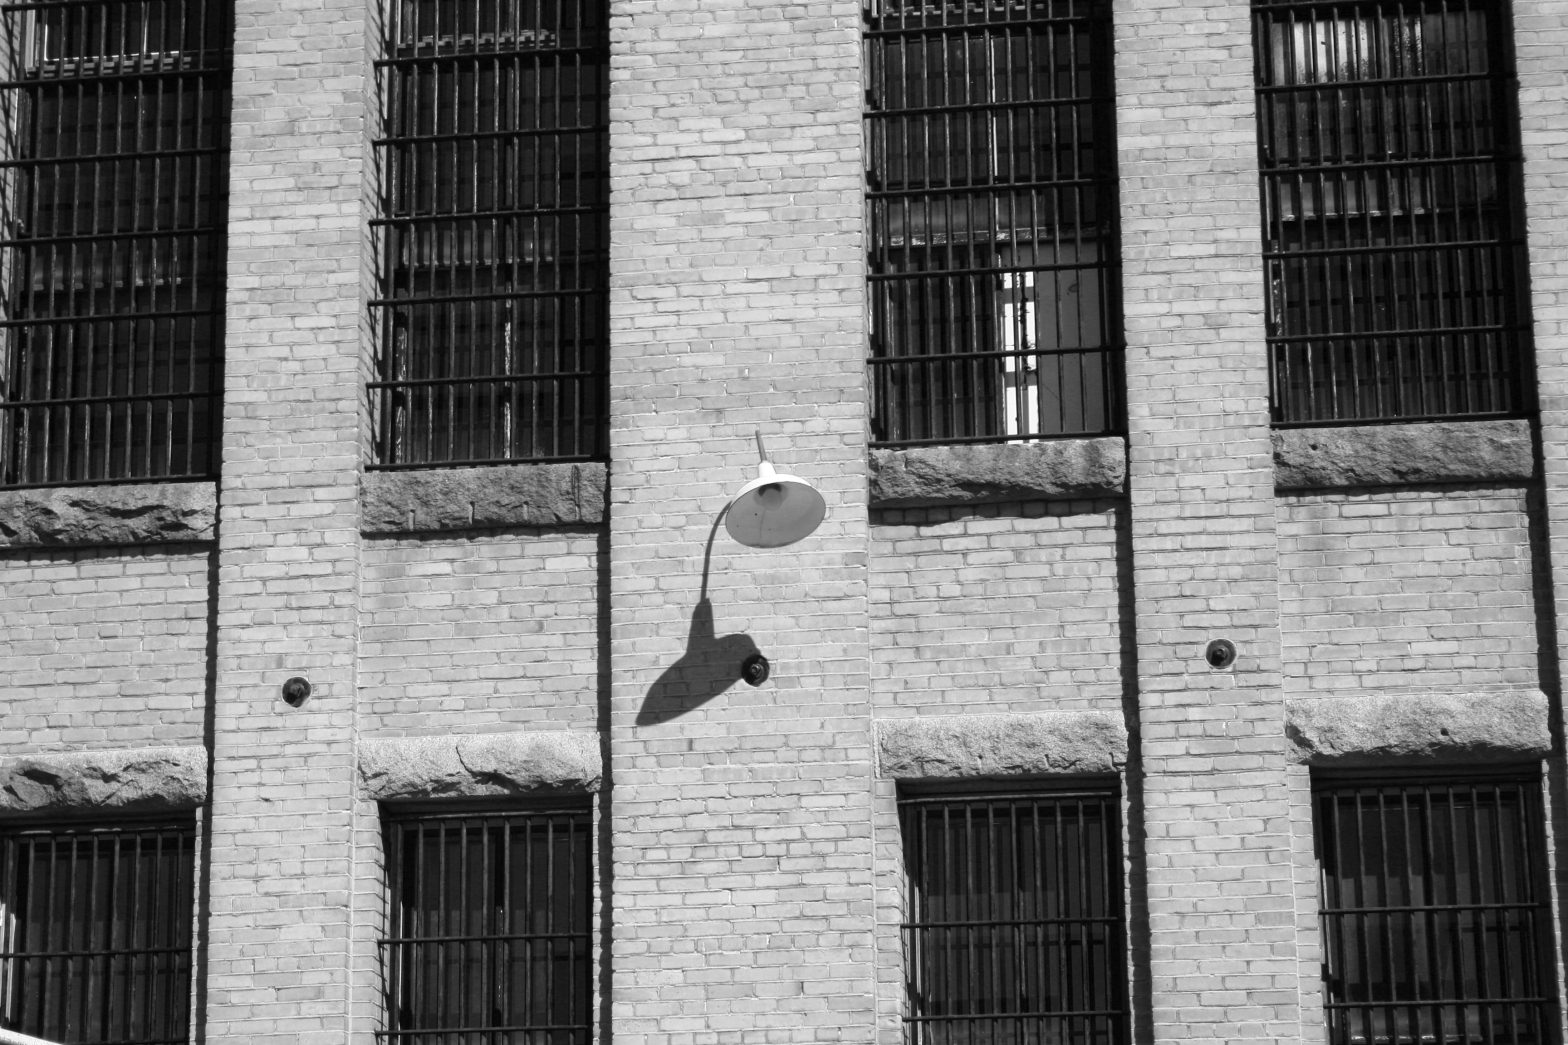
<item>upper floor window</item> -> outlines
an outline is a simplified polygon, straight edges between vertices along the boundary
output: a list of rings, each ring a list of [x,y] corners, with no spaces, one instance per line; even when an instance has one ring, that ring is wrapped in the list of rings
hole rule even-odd
[[[553,1045],[589,1045],[592,1040],[593,951],[591,940],[593,850],[589,801],[585,798],[501,813],[394,811],[385,820],[385,855],[390,899],[387,937],[380,943],[388,1022],[378,1041],[411,1045],[443,1045],[455,1041],[549,1042]]]
[[[214,474],[222,339],[226,161],[231,28],[229,5],[201,0],[46,0],[1,5],[0,102],[0,446],[0,485],[32,485],[207,476]]]
[[[883,446],[1105,434],[1122,426],[1119,279],[1110,3],[1095,0],[872,0],[866,27],[869,272],[873,444]]]
[[[1276,424],[1436,420],[1444,418],[1518,415],[1528,408],[1524,380],[1526,313],[1517,204],[1518,181],[1508,33],[1501,0],[1253,0],[1273,417]]]
[[[603,0],[394,0],[388,5],[382,58],[375,63],[383,132],[375,144],[379,176],[377,354],[372,396],[376,467],[603,458],[606,452],[608,227],[607,160],[608,35]]]
[[[189,1039],[195,861],[194,817],[174,821],[34,827],[12,826],[0,829],[0,1028],[58,1042],[184,1045]]]
[[[1120,821],[1117,795],[1112,788],[1085,792],[1019,791],[905,795],[899,804],[905,878],[904,967],[908,996],[904,1040],[907,1045],[959,1045],[972,1042],[1052,1042],[1118,1045],[1129,1041]]]
[[[1478,1042],[1541,1045],[1554,1040],[1557,1023],[1551,956],[1552,938],[1539,774],[1468,779],[1450,771],[1441,780],[1315,781],[1315,845],[1320,868],[1324,990],[1329,1043],[1340,1045],[1380,1042]]]

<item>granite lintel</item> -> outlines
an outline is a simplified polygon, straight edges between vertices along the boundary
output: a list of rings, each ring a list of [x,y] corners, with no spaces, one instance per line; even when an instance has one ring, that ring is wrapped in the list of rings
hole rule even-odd
[[[208,759],[205,748],[197,746],[94,750],[22,755],[0,759],[0,814],[88,814],[102,810],[119,813],[188,810],[206,803]]]
[[[456,797],[515,796],[550,790],[596,792],[602,783],[602,766],[599,734],[592,731],[538,731],[513,733],[401,738],[366,739],[360,743],[358,761],[363,792],[368,799],[384,801]]]
[[[1276,489],[1305,489],[1405,485],[1456,482],[1515,482],[1531,480],[1536,474],[1533,434],[1528,420],[1495,420],[1279,429],[1272,432]]]
[[[938,716],[879,721],[876,725],[880,776],[903,780],[1031,776],[1072,776],[1118,774],[1127,762],[1128,736],[1121,714],[1087,711],[1021,714]]]
[[[214,481],[192,481],[36,488],[0,491],[0,548],[140,545],[166,543],[210,542],[216,537],[217,487]]]
[[[1088,498],[1123,495],[1126,488],[1126,447],[1124,438],[1113,436],[1085,439],[1053,439],[1025,443],[957,444],[898,450],[872,450],[869,461],[870,503],[873,508],[919,507],[1021,500]]]
[[[1317,766],[1353,767],[1443,763],[1492,763],[1541,758],[1552,751],[1549,699],[1539,690],[1490,692],[1385,694],[1290,699],[1286,703],[1286,727],[1291,761]]]
[[[602,461],[366,472],[361,481],[361,532],[368,534],[397,534],[535,526],[599,525],[605,521],[608,469]]]

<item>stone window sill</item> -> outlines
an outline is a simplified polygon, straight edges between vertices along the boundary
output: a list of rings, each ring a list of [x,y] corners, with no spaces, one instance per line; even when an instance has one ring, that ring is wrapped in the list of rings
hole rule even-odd
[[[215,481],[201,481],[37,488],[0,491],[0,548],[114,546],[213,541],[216,532],[217,492]]]

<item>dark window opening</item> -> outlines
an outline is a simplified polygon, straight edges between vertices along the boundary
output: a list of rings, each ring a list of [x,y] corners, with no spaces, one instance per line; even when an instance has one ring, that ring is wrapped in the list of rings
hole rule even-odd
[[[1275,424],[1356,423],[1520,416],[1528,407],[1523,375],[1527,332],[1517,200],[1518,170],[1505,7],[1494,0],[1360,0],[1348,3],[1253,0],[1273,414]]]
[[[590,1045],[593,959],[591,937],[592,843],[589,804],[582,803],[485,814],[392,814],[384,825],[390,901],[388,936],[380,942],[387,1007],[387,1029],[376,1036],[382,1041],[411,1043],[525,1042],[531,1045]]]
[[[1336,1045],[1412,1045],[1466,1043],[1493,1045],[1544,1045],[1555,1040],[1556,1009],[1549,954],[1551,932],[1539,781],[1516,777],[1425,783],[1316,781],[1315,844],[1321,873],[1325,1006],[1330,1042]]]
[[[874,446],[1104,435],[1121,427],[1121,340],[1110,6],[1101,0],[972,0],[934,4],[921,0],[874,0],[866,19],[870,327]]]
[[[968,1045],[1001,1041],[1015,1045],[1117,1045],[1128,1041],[1120,817],[1114,791],[905,795],[899,805],[905,874],[904,964],[908,1002],[904,1039],[907,1045]]]
[[[135,1043],[139,1045],[186,1045],[189,1039],[195,839],[194,819],[179,823],[119,823],[30,828],[10,826],[0,832],[0,1028],[72,1045]]]
[[[384,58],[376,63],[385,136],[376,142],[381,181],[380,216],[374,223],[380,243],[377,374],[372,389],[377,467],[599,459],[606,455],[608,228],[607,149],[608,36],[604,6],[599,2],[542,3],[507,0],[401,0],[390,7]]]
[[[17,486],[201,477],[214,475],[222,339],[227,128],[230,69],[230,10],[201,0],[47,0],[41,3],[3,5],[4,51],[0,61],[0,259],[0,485]]]

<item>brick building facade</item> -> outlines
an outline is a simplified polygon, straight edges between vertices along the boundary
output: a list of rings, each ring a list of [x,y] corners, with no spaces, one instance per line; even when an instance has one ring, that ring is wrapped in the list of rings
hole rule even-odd
[[[1568,650],[1568,9],[1559,0],[1187,0],[878,6],[612,1],[599,22],[560,15],[567,5],[474,3],[475,24],[443,28],[437,5],[234,0],[231,29],[213,14],[219,104],[164,124],[191,128],[225,107],[213,265],[222,335],[197,335],[215,421],[209,462],[80,466],[49,443],[93,439],[88,400],[168,396],[37,376],[42,343],[113,356],[120,334],[39,334],[76,261],[42,261],[41,81],[101,76],[101,83],[193,68],[190,43],[147,44],[173,0],[121,3],[157,61],[127,65],[101,1],[6,5],[5,485],[0,493],[0,1027],[69,1041],[700,1043],[1562,1041],[1562,651]],[[1050,431],[999,418],[890,438],[889,391],[867,342],[937,325],[881,300],[879,258],[919,237],[877,208],[901,177],[914,210],[951,189],[877,156],[877,65],[948,28],[953,11],[1042,22],[1099,20],[1085,53],[1102,205],[1094,243],[981,277],[994,292],[1062,270],[1103,294],[1098,342],[1072,345],[1104,406]],[[1497,128],[1492,188],[1449,188],[1451,209],[1498,213],[1496,295],[1515,295],[1510,401],[1401,415],[1281,419],[1290,342],[1267,223],[1344,218],[1348,197],[1269,207],[1270,133],[1260,125],[1273,46],[1295,72],[1337,51],[1429,62],[1293,84],[1364,80],[1421,92],[1453,70],[1431,54],[1486,53],[1491,102],[1438,119]],[[554,449],[482,446],[476,423],[419,398],[421,322],[436,353],[603,326],[602,388]],[[397,77],[442,61],[535,69],[506,49],[588,57],[552,93],[509,83],[524,110],[571,95],[601,164],[550,156],[587,204],[502,199],[486,174],[485,132]],[[727,502],[755,472],[759,429],[780,469],[823,493],[828,515],[814,534],[778,549],[743,548],[717,530]],[[508,312],[503,336],[477,316],[548,262],[565,301],[566,240],[591,241],[575,320]],[[549,214],[511,248],[416,231],[429,213]],[[1339,160],[1348,169],[1474,163],[1481,147]],[[1357,220],[1423,216],[1439,202],[1364,203]],[[419,148],[465,137],[452,169],[419,168]],[[990,178],[1026,150],[990,123]],[[1445,301],[1478,292],[1470,274],[1418,290]],[[966,53],[1022,69],[1049,56],[990,48]],[[496,433],[546,410],[492,405]],[[738,669],[760,651],[772,676],[751,687]]]

